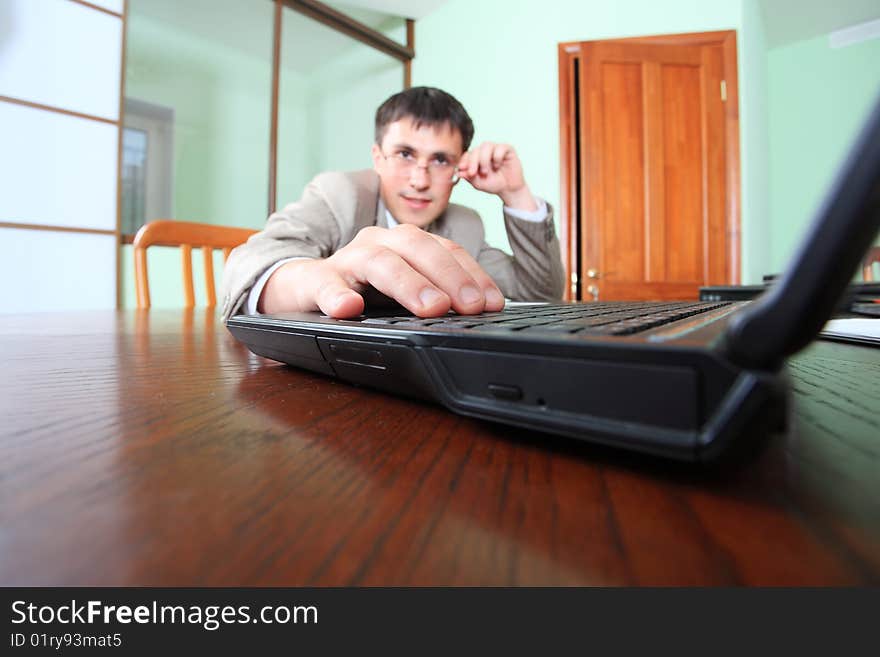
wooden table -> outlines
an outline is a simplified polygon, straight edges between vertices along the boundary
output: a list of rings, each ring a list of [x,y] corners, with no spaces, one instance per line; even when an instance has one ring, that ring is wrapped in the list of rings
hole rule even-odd
[[[795,399],[791,432],[771,439],[754,463],[734,471],[708,472],[456,416],[438,407],[379,394],[257,358],[236,342],[210,313],[156,311],[0,316],[0,584],[5,585],[778,585],[880,584],[880,350],[818,342],[790,363]]]

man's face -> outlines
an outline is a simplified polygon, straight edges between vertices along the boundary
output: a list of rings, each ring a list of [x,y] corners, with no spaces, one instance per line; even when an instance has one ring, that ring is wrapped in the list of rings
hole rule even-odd
[[[405,117],[388,125],[381,146],[374,144],[372,150],[374,168],[380,178],[380,191],[384,204],[398,222],[411,224],[424,228],[446,210],[453,185],[452,178],[454,167],[462,155],[462,137],[459,131],[446,123],[439,125],[422,125],[416,129],[411,118]]]

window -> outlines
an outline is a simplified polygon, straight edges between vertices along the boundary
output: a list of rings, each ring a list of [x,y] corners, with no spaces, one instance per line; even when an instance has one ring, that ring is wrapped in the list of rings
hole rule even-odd
[[[121,229],[124,234],[133,234],[144,223],[145,211],[146,183],[146,170],[148,135],[146,131],[133,128],[124,128],[123,135],[122,186],[122,208]]]
[[[173,145],[172,141],[174,114],[172,109],[126,97],[123,133],[122,176],[121,233],[126,236],[133,236],[144,223],[156,219],[173,217],[172,189],[173,171]]]

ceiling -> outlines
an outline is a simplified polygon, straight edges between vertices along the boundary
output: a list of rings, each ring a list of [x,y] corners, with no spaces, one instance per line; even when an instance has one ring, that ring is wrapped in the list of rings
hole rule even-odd
[[[840,0],[818,1],[790,0],[760,0],[765,27],[768,48],[785,45],[797,41],[818,37],[837,30],[880,18],[880,0]]]
[[[339,2],[325,2],[340,9],[342,6],[368,9],[386,14],[415,19],[423,18],[436,9],[447,2],[447,0],[344,0]]]
[[[270,0],[129,0],[129,15],[134,25],[139,17],[166,24],[176,30],[267,60],[271,57],[273,4]],[[284,68],[304,72],[313,70],[353,48],[360,46],[358,42],[292,10],[284,10],[282,64]],[[441,5],[446,0],[345,0],[341,2],[324,0],[326,4],[370,27],[382,31],[399,27],[399,33],[403,33],[403,15],[419,18]]]

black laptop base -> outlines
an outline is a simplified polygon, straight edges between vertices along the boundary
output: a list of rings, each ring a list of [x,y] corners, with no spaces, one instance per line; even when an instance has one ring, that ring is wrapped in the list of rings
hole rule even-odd
[[[433,401],[464,415],[689,462],[716,462],[733,453],[733,447],[743,447],[785,427],[787,389],[782,372],[746,371],[725,359],[722,348],[709,349],[699,332],[675,342],[617,338],[583,340],[549,336],[541,340],[512,335],[470,335],[441,331],[412,331],[382,327],[353,330],[329,319],[323,325],[317,314],[236,316],[227,321],[230,332],[258,355],[393,394]]]

